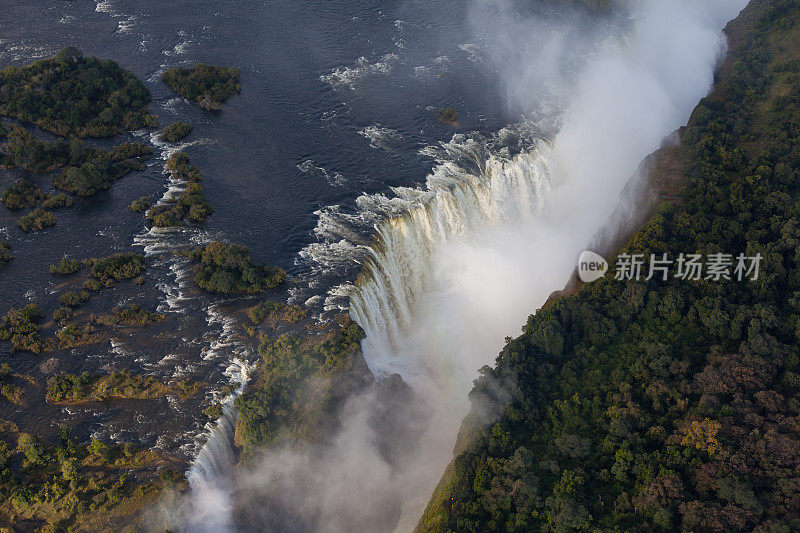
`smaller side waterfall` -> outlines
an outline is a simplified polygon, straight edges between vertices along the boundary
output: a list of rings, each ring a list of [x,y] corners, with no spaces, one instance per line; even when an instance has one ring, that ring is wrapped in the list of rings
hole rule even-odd
[[[191,490],[191,500],[187,508],[186,530],[194,532],[207,531],[221,532],[233,530],[233,471],[236,461],[232,441],[238,417],[233,401],[241,394],[248,380],[251,369],[243,360],[236,358],[225,373],[240,386],[222,400],[222,415],[214,424],[209,434],[208,439],[195,458],[186,474]]]

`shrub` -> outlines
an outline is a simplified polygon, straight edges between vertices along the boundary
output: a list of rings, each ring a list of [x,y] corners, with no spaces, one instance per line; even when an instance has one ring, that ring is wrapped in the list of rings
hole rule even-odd
[[[95,343],[100,342],[101,338],[95,331],[93,327],[89,324],[80,325],[76,323],[70,323],[60,329],[55,333],[59,341],[59,347],[62,349],[72,348]]]
[[[184,138],[192,131],[193,127],[189,124],[181,122],[175,122],[165,127],[162,133],[161,137],[164,141],[171,142],[176,142]]]
[[[6,267],[9,262],[13,259],[13,255],[11,252],[11,248],[10,244],[6,241],[0,241],[0,270]]]
[[[53,185],[66,191],[76,195],[85,197],[94,195],[101,190],[108,189],[113,181],[113,167],[109,163],[103,162],[95,163],[87,162],[78,167],[67,167],[60,175],[53,178]]]
[[[436,110],[436,117],[440,122],[448,124],[455,124],[458,118],[458,114],[454,108],[450,108]]]
[[[215,402],[211,405],[210,405],[203,410],[204,414],[211,419],[217,419],[221,417],[223,413],[223,409],[220,402]]]
[[[281,320],[291,323],[296,323],[304,319],[307,314],[307,310],[301,306],[297,305],[288,305],[282,302],[267,300],[247,309],[247,316],[253,324],[259,324],[267,318],[271,318],[277,320]]]
[[[240,92],[239,75],[239,69],[197,64],[191,68],[169,68],[162,75],[162,80],[179,95],[196,102],[205,110],[219,110],[223,102]]]
[[[185,218],[192,222],[198,223],[203,222],[213,213],[214,209],[206,200],[202,185],[195,182],[190,182],[184,191],[171,201],[164,204],[154,206],[148,210],[147,215],[154,227],[172,227],[181,225],[181,221]]]
[[[206,200],[202,186],[199,182],[202,178],[197,167],[191,164],[187,154],[180,152],[170,157],[166,165],[174,179],[189,182],[184,191],[163,204],[153,206],[148,210],[147,215],[154,227],[171,227],[180,226],[184,219],[197,223],[203,222],[214,212],[214,208]]]
[[[11,210],[17,210],[26,207],[35,207],[37,202],[46,198],[38,187],[27,180],[21,179],[10,186],[3,192],[1,200],[6,207]]]
[[[18,225],[23,231],[28,232],[40,231],[45,228],[55,224],[55,215],[51,212],[38,208],[28,214],[23,216],[18,219]]]
[[[63,258],[58,264],[50,266],[50,270],[51,274],[68,275],[77,272],[80,268],[80,264],[77,260],[68,258]]]
[[[103,286],[100,281],[95,278],[90,277],[83,282],[82,288],[88,291],[95,291],[100,290]]]
[[[146,263],[145,258],[142,254],[128,253],[120,253],[104,258],[93,258],[85,260],[84,264],[90,269],[91,275],[101,283],[106,285],[110,282],[134,278],[140,275],[146,268]]]
[[[127,307],[114,309],[110,314],[104,314],[92,317],[92,320],[97,323],[107,325],[145,325],[165,320],[166,316],[160,313],[148,311],[142,308],[137,304],[131,304]]]
[[[286,278],[286,272],[279,268],[253,263],[247,247],[235,244],[229,244],[216,241],[202,247],[197,248],[188,255],[197,262],[194,268],[194,280],[198,286],[208,291],[226,294],[238,294],[255,293],[274,288],[285,282]]]
[[[171,176],[176,180],[183,181],[202,181],[202,177],[198,168],[196,165],[191,164],[189,157],[183,152],[177,152],[170,157],[166,163],[166,167],[170,172]]]
[[[42,206],[47,209],[53,209],[63,207],[69,207],[74,204],[74,200],[72,197],[68,196],[63,193],[60,193],[56,195],[51,194],[46,197],[42,203]]]
[[[267,300],[247,309],[247,316],[253,324],[259,324],[265,320],[268,316],[272,316],[283,309],[286,305],[282,302]]]
[[[61,295],[59,299],[62,305],[70,307],[76,307],[85,302],[90,298],[89,291],[84,290],[80,292],[73,291],[69,291]]]
[[[26,433],[21,433],[18,438],[17,450],[24,454],[25,459],[24,463],[26,467],[29,466],[41,466],[46,463],[47,455],[45,450],[41,442],[36,436]]]
[[[144,376],[132,374],[126,370],[103,375],[86,372],[79,374],[64,373],[53,376],[48,380],[46,398],[48,402],[79,402],[102,401],[115,398],[142,399],[162,397],[168,394],[176,394],[185,397],[197,391],[196,384],[187,383],[183,386],[177,385],[173,386],[163,384],[151,376]]]
[[[128,208],[130,211],[135,212],[145,211],[151,207],[151,202],[150,198],[146,196],[143,196],[138,199],[132,201]]]
[[[72,318],[75,314],[74,308],[64,306],[55,310],[53,316],[54,321],[59,322],[59,323]]]
[[[11,309],[4,315],[0,321],[0,341],[11,341],[12,346],[11,351],[29,351],[35,353],[39,353],[47,347],[39,335],[39,328],[38,323],[44,315],[36,304],[29,304],[20,309]]]

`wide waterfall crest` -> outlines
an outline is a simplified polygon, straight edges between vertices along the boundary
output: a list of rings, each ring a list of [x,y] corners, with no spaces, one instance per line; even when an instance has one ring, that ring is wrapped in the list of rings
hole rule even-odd
[[[367,342],[381,345],[380,349],[365,351],[367,362],[372,372],[379,378],[394,373],[404,374],[402,358],[396,357],[395,350],[405,330],[411,326],[414,304],[426,289],[426,281],[432,253],[441,244],[501,223],[528,221],[538,213],[552,184],[551,144],[539,140],[534,149],[509,157],[494,155],[485,156],[486,150],[476,143],[459,144],[461,160],[471,161],[472,165],[461,165],[459,160],[443,162],[428,179],[426,189],[401,189],[398,196],[404,200],[406,209],[404,213],[377,223],[372,244],[365,248],[362,269],[350,294],[350,313],[366,332]]]

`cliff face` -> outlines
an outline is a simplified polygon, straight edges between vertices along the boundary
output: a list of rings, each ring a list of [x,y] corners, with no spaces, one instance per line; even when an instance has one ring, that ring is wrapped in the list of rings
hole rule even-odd
[[[719,71],[713,92],[697,106],[687,126],[676,133],[680,142],[667,144],[643,162],[650,188],[637,190],[648,207],[626,223],[639,228],[632,233],[604,234],[605,242],[622,253],[676,257],[681,253],[762,255],[758,280],[686,280],[616,281],[610,276],[586,286],[572,283],[526,323],[523,335],[507,342],[493,370],[479,380],[472,394],[473,410],[464,422],[453,458],[418,525],[418,531],[642,530],[745,531],[786,531],[800,529],[800,425],[800,274],[797,251],[800,237],[800,41],[800,3],[795,1],[753,1],[726,29],[730,51]],[[487,424],[486,404],[501,414]]]

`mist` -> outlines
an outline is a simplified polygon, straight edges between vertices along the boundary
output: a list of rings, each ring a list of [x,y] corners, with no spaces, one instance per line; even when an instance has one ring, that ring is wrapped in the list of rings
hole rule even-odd
[[[512,2],[476,0],[471,5],[467,31],[476,36],[502,80],[508,105],[528,113],[552,107],[558,110],[559,133],[514,158],[484,152],[459,137],[453,143],[486,159],[477,171],[443,161],[428,181],[429,200],[423,205],[410,204],[408,215],[380,227],[381,247],[377,247],[365,277],[352,295],[351,313],[368,334],[362,346],[369,368],[381,379],[397,373],[410,388],[409,394],[385,394],[385,385],[377,383],[368,393],[352,396],[340,414],[341,430],[332,442],[321,447],[266,449],[253,468],[237,472],[234,499],[254,528],[287,531],[410,531],[415,527],[434,488],[451,459],[459,426],[470,408],[467,396],[480,367],[493,363],[507,336],[515,336],[528,316],[569,279],[578,256],[620,203],[620,194],[643,158],[659,147],[664,137],[686,122],[693,107],[712,87],[714,70],[726,47],[720,29],[746,5],[745,0],[654,0],[629,3],[630,15],[614,26],[607,19],[593,24],[579,12],[555,22],[520,10]],[[387,434],[395,446],[387,452]],[[625,32],[611,38],[611,28]],[[394,418],[374,415],[392,413]]]

